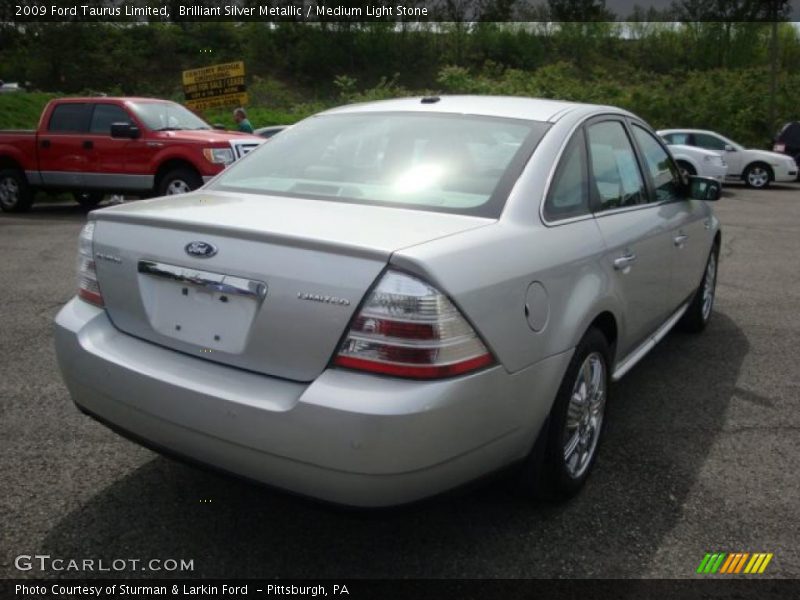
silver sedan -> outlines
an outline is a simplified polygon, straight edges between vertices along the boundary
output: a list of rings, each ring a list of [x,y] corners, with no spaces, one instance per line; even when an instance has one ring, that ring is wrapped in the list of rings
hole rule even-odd
[[[77,407],[119,432],[155,449],[297,493],[348,505],[383,506],[418,500],[514,464],[524,489],[560,499],[576,493],[587,479],[598,450],[612,382],[626,374],[674,325],[700,332],[711,318],[721,233],[707,201],[719,198],[718,181],[682,176],[666,146],[641,119],[618,108],[533,99],[497,97],[425,97],[348,106],[321,113],[290,128],[193,193],[126,204],[92,212],[80,237],[78,292],[56,318],[56,348],[62,374]]]

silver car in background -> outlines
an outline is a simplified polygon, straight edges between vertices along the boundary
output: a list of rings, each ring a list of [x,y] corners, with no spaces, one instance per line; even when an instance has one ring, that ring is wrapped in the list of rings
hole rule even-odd
[[[384,506],[418,500],[519,462],[519,481],[528,490],[566,498],[583,486],[596,456],[611,382],[623,376],[675,325],[702,331],[712,314],[720,239],[719,223],[705,201],[719,198],[718,181],[682,176],[663,142],[639,118],[618,108],[533,99],[496,97],[426,97],[348,106],[318,114],[288,129],[194,193],[94,210],[80,237],[78,294],[56,316],[56,351],[65,382],[78,408],[118,431],[156,449],[302,494],[347,505]]]

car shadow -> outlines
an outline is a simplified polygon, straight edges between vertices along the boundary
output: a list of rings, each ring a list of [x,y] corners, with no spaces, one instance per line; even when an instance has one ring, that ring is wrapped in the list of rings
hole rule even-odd
[[[582,493],[561,505],[531,502],[496,482],[397,509],[366,511],[339,509],[158,457],[116,481],[52,527],[40,549],[59,557],[97,557],[180,558],[194,560],[193,573],[161,573],[157,576],[342,578],[355,577],[435,578],[640,577],[654,558],[663,539],[680,522],[683,506],[723,425],[742,363],[750,346],[739,325],[718,311],[703,336],[672,333],[614,388],[608,409],[606,435],[595,469]],[[126,577],[150,576],[154,573],[127,572]],[[86,574],[59,573],[60,577]]]

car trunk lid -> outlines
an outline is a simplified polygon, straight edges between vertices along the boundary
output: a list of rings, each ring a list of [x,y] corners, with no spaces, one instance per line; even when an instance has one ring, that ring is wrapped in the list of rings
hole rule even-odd
[[[192,194],[122,205],[93,213],[98,220],[93,243],[98,280],[109,316],[117,328],[137,337],[209,360],[275,376],[304,381],[312,380],[326,367],[361,299],[382,271],[394,251],[495,222],[489,219],[440,213],[292,198],[201,191]]]

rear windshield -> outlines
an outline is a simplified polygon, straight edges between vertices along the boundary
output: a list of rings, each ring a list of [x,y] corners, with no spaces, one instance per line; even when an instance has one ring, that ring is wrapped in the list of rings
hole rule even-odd
[[[321,115],[308,119],[283,132],[222,174],[210,187],[214,189],[398,207],[492,217],[498,216],[509,192],[528,158],[548,127],[546,123],[519,120],[433,113],[375,113]]]

